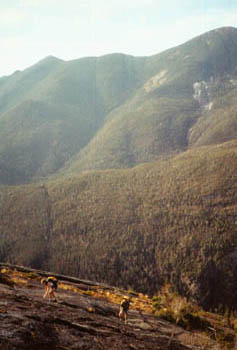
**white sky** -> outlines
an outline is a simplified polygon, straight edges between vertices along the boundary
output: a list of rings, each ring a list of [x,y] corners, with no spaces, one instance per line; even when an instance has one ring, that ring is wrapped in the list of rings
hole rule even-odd
[[[52,55],[62,59],[67,60],[88,56],[99,56],[109,53],[120,52],[137,56],[150,55],[158,53],[168,48],[181,44],[190,39],[209,30],[224,26],[230,26],[237,27],[237,0],[0,0],[0,76],[11,74],[16,70],[22,70],[37,62],[48,55]]]

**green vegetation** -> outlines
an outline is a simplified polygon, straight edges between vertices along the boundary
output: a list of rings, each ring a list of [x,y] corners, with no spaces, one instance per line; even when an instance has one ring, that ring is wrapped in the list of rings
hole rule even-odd
[[[186,300],[186,298],[179,295],[171,290],[171,286],[169,284],[165,284],[161,289],[158,296],[153,297],[153,307],[155,311],[155,315],[161,318],[163,318],[169,321],[177,324],[186,329],[193,330],[209,331],[211,324],[204,316],[201,316],[201,311],[199,307],[193,303]]]
[[[161,289],[158,295],[152,298],[155,315],[168,321],[179,325],[189,331],[201,332],[207,336],[207,338],[211,338],[215,340],[217,347],[221,349],[235,349],[236,337],[232,326],[223,316],[203,311],[198,305],[192,302],[172,291],[172,287],[168,284],[165,284]],[[235,322],[234,316],[232,322]]]
[[[215,99],[214,98],[212,110],[208,113],[204,113],[193,127],[190,133],[189,139],[190,145],[196,147],[204,145],[221,143],[227,141],[231,139],[236,139],[237,131],[237,110],[236,93],[235,88],[223,96]]]
[[[115,113],[112,119],[110,119],[78,156],[73,158],[70,164],[66,164],[66,171],[77,173],[83,170],[103,169],[114,168],[124,168],[132,166],[157,159],[187,148],[188,143],[188,139],[187,135],[189,127],[193,124],[197,115],[195,111],[195,103],[185,100],[162,98],[157,99],[148,99],[142,105],[128,106],[126,110],[124,106]]]

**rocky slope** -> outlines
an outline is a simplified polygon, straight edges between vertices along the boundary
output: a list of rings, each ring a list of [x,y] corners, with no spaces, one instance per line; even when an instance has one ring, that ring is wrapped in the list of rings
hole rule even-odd
[[[134,293],[130,294],[134,303],[129,313],[128,325],[121,324],[118,319],[119,301],[124,294],[128,295],[128,292],[100,284],[59,275],[59,287],[57,293],[58,302],[56,303],[41,299],[43,291],[39,281],[46,272],[33,270],[15,266],[6,266],[1,264],[2,277],[0,283],[0,350],[11,350],[20,349],[24,350],[39,349],[57,350],[68,349],[100,350],[111,349],[125,350],[154,349],[159,350],[219,349],[218,344],[208,336],[197,331],[192,333],[177,326],[154,316],[150,311],[150,301],[147,297]],[[113,296],[114,300],[110,301]]]

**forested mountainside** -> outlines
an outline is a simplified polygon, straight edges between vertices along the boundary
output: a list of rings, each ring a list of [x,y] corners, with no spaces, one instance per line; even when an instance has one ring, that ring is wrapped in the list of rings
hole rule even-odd
[[[214,146],[205,146],[187,151],[180,155],[166,160],[140,165],[132,169],[110,170],[84,173],[80,175],[62,176],[42,184],[34,184],[22,186],[0,186],[0,193],[0,231],[1,235],[0,260],[72,275],[148,293],[152,295],[166,282],[171,282],[179,292],[195,300],[205,308],[218,308],[223,311],[225,307],[236,308],[237,302],[235,298],[237,265],[236,255],[237,241],[236,223],[237,217],[237,140]]]
[[[219,28],[193,39],[182,45],[150,57],[135,57],[122,54],[113,54],[100,57],[90,57],[66,62],[54,57],[48,57],[28,69],[0,79],[0,183],[13,185],[27,183],[60,171],[77,173],[87,170],[131,167],[142,163],[156,160],[202,145],[216,144],[236,138],[237,128],[236,124],[237,54],[237,28]]]

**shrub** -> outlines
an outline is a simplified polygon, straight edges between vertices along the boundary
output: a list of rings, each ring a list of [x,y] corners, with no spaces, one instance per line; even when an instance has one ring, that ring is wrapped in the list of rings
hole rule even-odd
[[[191,330],[192,329],[206,330],[210,325],[208,321],[198,314],[198,307],[194,304],[189,302],[186,298],[179,295],[171,290],[171,286],[167,283],[161,290],[161,291],[157,296],[153,298],[153,308],[155,312],[156,316],[160,317],[169,321],[177,324],[184,328]]]

